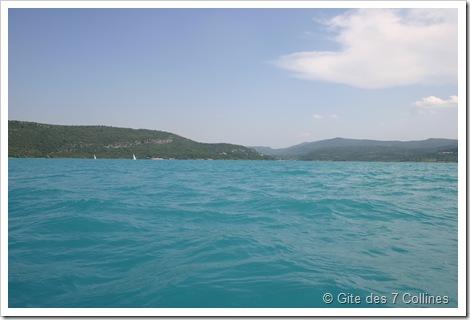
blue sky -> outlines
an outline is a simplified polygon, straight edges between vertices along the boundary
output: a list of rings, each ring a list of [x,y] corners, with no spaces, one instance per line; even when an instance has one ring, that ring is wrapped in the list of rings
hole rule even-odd
[[[253,146],[258,145],[282,147],[304,142],[336,137],[410,140],[434,137],[457,138],[457,47],[456,10],[394,10],[282,9],[9,9],[9,119],[59,124],[94,124],[165,130],[202,142],[227,142]]]

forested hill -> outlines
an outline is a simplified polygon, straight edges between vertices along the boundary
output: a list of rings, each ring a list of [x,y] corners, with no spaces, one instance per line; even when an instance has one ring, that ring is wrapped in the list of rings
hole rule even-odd
[[[453,139],[429,139],[417,141],[383,141],[377,140],[355,139],[336,138],[332,139],[304,143],[286,148],[278,149],[274,149],[267,147],[252,147],[262,154],[272,156],[278,159],[309,160],[346,161],[406,161],[429,162],[457,162],[458,154],[458,141]]]
[[[93,154],[98,158],[118,158],[131,159],[134,153],[138,159],[162,158],[169,159],[244,159],[251,160],[274,159],[340,161],[418,161],[441,162],[457,162],[458,154],[458,145],[457,140],[447,139],[430,139],[418,141],[389,141],[367,140],[337,138],[305,143],[282,149],[274,149],[267,147],[254,147],[250,148],[239,145],[220,143],[200,143],[168,132],[152,130],[121,128],[105,126],[74,126],[54,125],[20,121],[9,121],[9,157],[85,158],[93,158]]]
[[[9,157],[39,157],[62,158],[93,158],[93,154],[98,158],[124,158],[131,159],[134,153],[138,159],[160,158],[191,159],[268,159],[271,156],[263,156],[253,149],[238,145],[222,143],[199,143],[171,133],[153,130],[121,128],[105,126],[74,126],[54,125],[20,121],[9,121]]]

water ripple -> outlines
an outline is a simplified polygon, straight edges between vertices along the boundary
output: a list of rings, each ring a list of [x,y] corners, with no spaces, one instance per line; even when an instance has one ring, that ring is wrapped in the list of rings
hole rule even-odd
[[[321,299],[323,292],[339,292],[388,294],[399,290],[450,296],[449,308],[457,305],[457,164],[260,161],[161,161],[16,159],[9,161],[9,307],[326,307]]]

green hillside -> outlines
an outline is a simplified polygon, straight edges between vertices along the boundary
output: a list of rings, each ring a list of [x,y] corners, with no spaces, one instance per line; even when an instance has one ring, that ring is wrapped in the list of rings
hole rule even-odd
[[[252,160],[275,159],[338,161],[418,161],[441,162],[457,162],[458,152],[457,140],[445,139],[430,139],[419,141],[387,141],[348,139],[338,138],[304,143],[287,148],[279,149],[274,149],[267,147],[257,147],[249,148],[239,145],[220,143],[211,144],[207,143],[200,143],[168,132],[142,129],[119,128],[106,126],[73,126],[53,125],[19,121],[9,121],[9,157],[89,158],[94,155],[98,158],[118,158],[131,159],[134,153],[138,159],[160,158],[171,159],[248,159]]]
[[[130,159],[134,153],[138,159],[162,158],[187,159],[268,159],[270,156],[263,156],[253,149],[238,145],[222,143],[199,143],[168,132],[140,129],[119,128],[106,126],[73,126],[53,125],[19,121],[9,121],[9,157],[40,157],[63,158],[93,158],[94,153],[99,158],[125,158]]]
[[[458,141],[451,139],[429,139],[418,141],[388,141],[335,138],[331,139],[304,143],[286,148],[278,149],[274,149],[266,147],[254,147],[259,153],[281,159],[304,160],[335,161],[405,161],[428,162],[457,162],[458,154]]]

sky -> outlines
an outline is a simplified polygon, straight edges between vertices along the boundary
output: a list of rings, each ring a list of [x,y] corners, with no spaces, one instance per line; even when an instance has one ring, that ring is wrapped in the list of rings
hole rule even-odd
[[[431,138],[457,138],[457,9],[103,9],[9,9],[9,119],[71,125],[104,125],[169,131],[200,142],[223,142],[254,146],[285,147],[304,142],[338,137],[386,140],[415,140]]]

